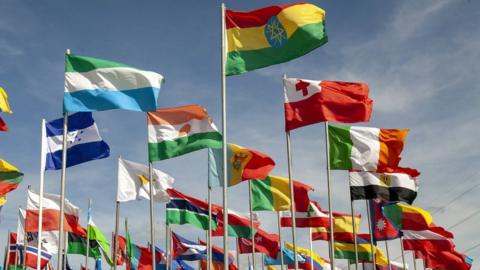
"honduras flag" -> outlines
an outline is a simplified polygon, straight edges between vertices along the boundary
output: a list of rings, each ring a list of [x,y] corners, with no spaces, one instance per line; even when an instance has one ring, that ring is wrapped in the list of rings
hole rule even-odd
[[[68,116],[67,151],[67,162],[66,167],[70,167],[76,165],[92,160],[100,159],[108,157],[110,153],[109,147],[101,138],[96,124],[93,119],[91,112],[80,112]],[[45,170],[59,170],[62,166],[62,153],[63,131],[63,117],[46,123],[46,129],[44,141],[46,154]]]

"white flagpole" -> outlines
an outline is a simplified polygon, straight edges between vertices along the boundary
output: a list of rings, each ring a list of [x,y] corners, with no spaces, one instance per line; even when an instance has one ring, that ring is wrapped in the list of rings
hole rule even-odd
[[[355,261],[355,269],[358,270],[358,266],[359,260],[358,254],[357,231],[355,219],[354,206],[354,201],[353,201],[351,196],[350,195],[351,209],[351,219],[353,231],[354,243]],[[333,228],[331,228],[330,231],[333,231]]]
[[[294,194],[293,171],[292,167],[291,146],[290,132],[286,131],[287,152],[288,170],[289,179],[290,199],[291,202],[290,209],[292,221],[292,239],[293,245],[294,265],[294,270],[298,270],[298,264],[296,238],[296,214]],[[288,75],[283,74],[283,80],[284,93],[286,90],[285,81]]]
[[[212,221],[212,209],[211,192],[211,188],[209,182],[208,185],[208,207],[209,221],[207,235],[207,270],[211,270],[212,258],[212,245],[211,241],[212,235],[212,225],[211,227]]]
[[[330,172],[330,160],[329,149],[330,151],[329,139],[328,122],[325,122],[325,138],[326,150],[327,178],[328,200],[330,228],[330,239],[329,243],[330,263],[331,269],[335,269],[334,243],[334,239],[333,226],[334,228],[333,219],[333,212],[332,207],[333,209],[332,200],[332,192]]]
[[[385,242],[386,251],[388,264],[389,270],[392,270],[391,264],[390,257],[389,253],[388,240],[383,241]]]
[[[61,173],[60,194],[60,208],[59,231],[59,241],[58,260],[57,269],[63,269],[63,257],[65,245],[64,241],[65,237],[64,228],[64,212],[65,196],[66,174],[67,150],[67,145],[68,123],[68,113],[64,112],[63,138],[62,147],[62,169]],[[70,49],[67,49],[66,54],[70,54]]]
[[[416,260],[416,256],[415,251],[412,252],[413,260],[414,270],[417,270]]]
[[[223,219],[224,231],[224,237],[223,241],[224,249],[224,262],[228,262],[228,194],[227,163],[227,121],[226,98],[226,76],[225,72],[226,64],[226,47],[225,12],[225,5],[223,2],[221,5],[221,73],[221,86],[222,108],[222,127],[223,159],[223,209],[224,215]],[[224,270],[228,270],[228,263],[224,263]]]
[[[238,241],[237,239],[236,246],[236,258],[237,268],[240,269],[240,259],[239,246]]]
[[[88,260],[90,248],[90,232],[89,228],[90,224],[89,224],[91,217],[91,213],[92,201],[93,200],[89,199],[88,204],[87,222],[87,241],[85,261],[85,266],[86,270],[88,270]]]
[[[119,221],[120,215],[119,217],[120,206],[120,202],[118,201],[116,201],[115,214],[115,229],[113,243],[113,253],[114,255],[112,256],[114,264],[113,266],[113,270],[117,270],[117,265],[116,260],[117,262],[118,248],[118,237],[119,225]]]
[[[167,270],[169,269],[170,261],[169,259],[171,255],[171,249],[170,245],[171,241],[171,237],[169,231],[169,226],[166,220],[165,227],[166,225],[165,234],[165,244],[166,250],[165,254],[166,258],[166,268]]]
[[[40,270],[41,258],[41,244],[42,234],[43,212],[43,207],[44,185],[44,179],[46,159],[46,144],[45,140],[46,136],[45,119],[42,119],[41,126],[41,140],[40,163],[40,173],[39,202],[39,207],[38,230],[37,257],[36,270]]]
[[[10,244],[11,246],[10,239],[10,230],[8,230],[7,235],[7,243],[4,263],[4,270],[9,270],[7,269],[8,267],[8,263],[10,255]]]
[[[251,253],[252,257],[253,270],[257,269],[256,268],[255,249],[255,237],[253,217],[252,195],[252,188],[251,181],[253,180],[249,180],[248,182],[249,194],[249,203],[250,219],[251,239],[250,239],[252,243],[252,249]]]
[[[309,246],[310,244],[309,248],[311,261],[310,259],[310,269],[314,269],[313,258],[314,258],[313,253],[313,244],[312,233],[312,229],[310,226],[309,231]]]
[[[283,244],[282,239],[281,222],[281,216],[280,211],[277,211],[277,217],[278,231],[280,246],[280,260],[281,264],[280,265],[280,269],[283,270],[284,266],[283,253]]]
[[[172,268],[173,255],[172,250],[172,231],[170,227],[167,227],[168,235],[169,239],[169,253],[170,253],[168,258],[168,266],[167,270],[168,269],[174,270]]]
[[[403,237],[400,237],[399,240],[400,240],[401,252],[402,257],[403,269],[406,269],[405,256],[404,248],[403,243]]]
[[[155,251],[155,230],[154,215],[153,184],[154,179],[153,178],[153,166],[152,162],[149,162],[149,185],[150,205],[150,237],[151,247],[152,259],[151,263],[152,265],[152,269],[155,269],[156,264]]]
[[[372,255],[372,261],[375,262],[376,262],[376,251],[374,245],[374,241],[373,230],[371,222],[372,221],[371,216],[369,201],[365,199],[367,211],[367,215],[368,223],[367,221],[370,237],[370,243]]]

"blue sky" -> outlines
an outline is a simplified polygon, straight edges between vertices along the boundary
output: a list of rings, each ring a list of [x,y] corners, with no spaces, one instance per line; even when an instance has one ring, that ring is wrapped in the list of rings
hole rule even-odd
[[[419,197],[414,203],[433,212],[436,224],[451,228],[459,251],[463,251],[480,243],[476,226],[480,221],[478,197],[480,183],[478,133],[480,96],[478,88],[480,32],[479,28],[480,8],[478,1],[408,1],[318,1],[312,2],[326,10],[329,43],[311,53],[291,62],[228,78],[228,141],[269,153],[277,162],[274,174],[287,175],[281,75],[322,80],[362,81],[369,84],[374,105],[372,120],[366,126],[410,129],[401,164],[421,170]],[[14,115],[1,115],[10,127],[10,132],[0,134],[0,156],[25,171],[25,179],[20,188],[9,195],[9,201],[0,214],[0,244],[5,242],[7,231],[16,229],[16,209],[26,202],[25,192],[28,184],[38,190],[40,123],[42,117],[51,120],[61,116],[64,75],[64,54],[67,47],[74,53],[113,60],[163,74],[167,80],[160,94],[159,107],[168,107],[197,103],[206,107],[220,128],[220,2],[216,1],[75,1],[23,1],[5,0],[0,3],[0,84],[8,92]],[[94,199],[94,222],[109,236],[113,228],[116,187],[116,159],[119,155],[135,162],[146,162],[146,119],[143,113],[114,110],[94,114],[102,135],[112,149],[110,158],[73,167],[67,171],[67,197],[84,210],[82,220],[85,223],[88,198]],[[311,197],[319,201],[322,208],[327,208],[324,133],[322,124],[293,131],[292,136],[294,177],[316,187]],[[207,152],[199,151],[182,157],[155,163],[155,167],[175,177],[175,186],[183,192],[206,199]],[[128,217],[133,239],[143,245],[148,239],[148,201],[121,204],[121,217]],[[349,212],[347,172],[333,172],[334,211]],[[247,184],[230,188],[229,203],[232,209],[247,212]],[[227,9],[250,10],[287,1],[226,1]],[[165,246],[164,205],[156,205],[157,245]],[[46,192],[59,193],[60,172],[50,172],[46,172]],[[204,236],[204,232],[185,226],[175,226],[174,231],[192,239]],[[261,213],[262,225],[269,231],[276,232],[274,213]],[[299,244],[308,246],[308,231],[299,229]],[[326,243],[314,243],[315,250],[326,257],[328,253]],[[399,256],[398,241],[391,241],[393,257]],[[467,253],[471,258],[480,259],[480,247]],[[354,202],[358,212],[365,215],[364,202]],[[215,202],[221,203],[220,189],[214,194]],[[82,257],[72,256],[71,260],[79,264]],[[285,229],[282,234],[288,239],[290,230]],[[366,230],[365,221],[360,229]]]

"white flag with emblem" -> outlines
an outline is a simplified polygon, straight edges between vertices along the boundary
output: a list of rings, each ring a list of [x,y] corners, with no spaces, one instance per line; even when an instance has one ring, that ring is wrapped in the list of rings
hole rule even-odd
[[[150,190],[148,166],[130,161],[119,158],[118,165],[118,178],[117,201],[124,202],[134,200],[139,200],[143,198],[148,200],[150,197]],[[154,201],[163,203],[164,202],[169,202],[169,196],[166,191],[171,188],[174,182],[174,178],[166,174],[159,170],[153,169],[153,193]]]

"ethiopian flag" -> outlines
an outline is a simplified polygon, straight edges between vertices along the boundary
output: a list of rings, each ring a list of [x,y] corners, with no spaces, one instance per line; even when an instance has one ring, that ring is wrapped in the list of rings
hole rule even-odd
[[[227,10],[225,15],[227,44],[227,52],[226,75],[235,75],[276,64],[282,63],[304,55],[327,42],[327,36],[325,30],[325,11],[314,5],[306,3],[295,3],[297,4],[271,6],[256,10],[245,12],[241,11]]]
[[[291,201],[290,196],[289,179],[287,178],[276,176],[269,176],[263,180],[251,180],[252,198],[252,206],[254,211],[286,211],[290,210]],[[308,194],[313,188],[298,181],[294,181],[294,198],[297,211],[308,211],[310,207],[310,200]]]
[[[0,196],[2,196],[13,190],[15,190],[23,179],[23,173],[22,173],[14,166],[10,164],[4,160],[0,159]]]

